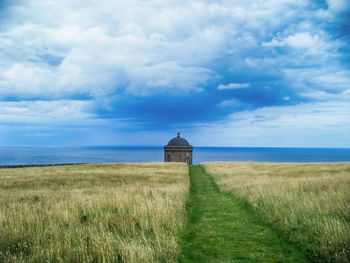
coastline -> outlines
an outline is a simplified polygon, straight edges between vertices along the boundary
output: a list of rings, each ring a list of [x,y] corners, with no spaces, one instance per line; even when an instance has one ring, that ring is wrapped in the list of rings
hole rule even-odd
[[[92,148],[24,148],[4,148],[0,147],[0,168],[37,166],[58,165],[90,164],[103,163],[132,163],[155,162],[164,162],[164,156],[163,147],[114,147]],[[316,162],[350,162],[350,149],[346,148],[273,148],[211,147],[194,147],[193,152],[193,164],[198,164],[208,162],[279,162],[307,163]]]

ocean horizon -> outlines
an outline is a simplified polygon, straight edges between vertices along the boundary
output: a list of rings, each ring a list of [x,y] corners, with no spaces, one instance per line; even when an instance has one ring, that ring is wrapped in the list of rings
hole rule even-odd
[[[145,162],[164,162],[164,156],[163,147],[159,146],[140,147],[136,146],[92,146],[88,147],[0,147],[0,166],[42,165],[59,164],[94,163],[122,163]],[[245,161],[268,162],[346,162],[350,161],[350,148],[296,148],[286,147],[282,148],[266,147],[194,147],[193,154],[193,163],[197,164],[205,162],[226,161]]]

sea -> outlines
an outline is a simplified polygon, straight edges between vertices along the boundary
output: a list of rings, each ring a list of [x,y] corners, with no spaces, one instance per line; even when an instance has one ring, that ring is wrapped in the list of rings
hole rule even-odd
[[[6,148],[2,147],[0,150],[0,166],[44,165],[55,164],[101,163],[123,163],[146,162],[163,162],[164,155],[163,151],[163,147],[73,147],[69,148],[57,147],[16,147]],[[205,162],[226,161],[246,161],[269,162],[346,162],[350,161],[350,148],[265,148],[243,147],[194,147],[193,158],[193,163],[197,164]]]

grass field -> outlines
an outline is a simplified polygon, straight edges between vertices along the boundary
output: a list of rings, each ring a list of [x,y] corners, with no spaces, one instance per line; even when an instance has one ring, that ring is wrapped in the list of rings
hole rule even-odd
[[[85,165],[0,169],[0,262],[176,262],[180,251],[179,242],[179,235],[186,221],[185,205],[187,200],[189,188],[188,166],[184,164],[121,164]]]
[[[281,238],[258,217],[251,211],[246,206],[242,201],[228,193],[224,193],[218,189],[213,180],[204,170],[200,165],[190,167],[190,178],[191,182],[190,199],[190,208],[188,217],[188,221],[183,238],[182,253],[180,258],[180,262],[185,263],[195,263],[199,262],[208,263],[222,263],[226,262],[235,263],[255,263],[259,262],[268,263],[275,263],[279,262],[288,263],[305,263],[309,262],[304,254]]]
[[[231,193],[242,200],[266,222],[272,226],[283,238],[295,244],[315,262],[328,262],[341,263],[350,262],[350,163],[319,163],[315,164],[287,163],[255,163],[245,162],[243,163],[207,163],[203,165],[208,173],[210,173],[221,190]]]

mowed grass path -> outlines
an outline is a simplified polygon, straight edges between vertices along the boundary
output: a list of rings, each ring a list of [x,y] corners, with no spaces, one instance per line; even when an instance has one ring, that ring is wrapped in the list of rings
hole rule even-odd
[[[204,170],[202,166],[190,166],[190,173],[191,186],[190,195],[190,202],[191,206],[186,230],[183,238],[182,251],[180,262],[291,262],[308,262],[305,256],[297,250],[279,238],[275,232],[265,225],[250,211],[246,208],[245,204],[229,194],[220,192],[213,180]]]

